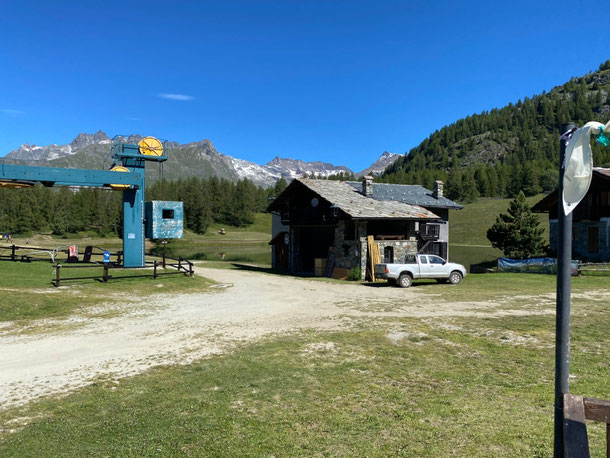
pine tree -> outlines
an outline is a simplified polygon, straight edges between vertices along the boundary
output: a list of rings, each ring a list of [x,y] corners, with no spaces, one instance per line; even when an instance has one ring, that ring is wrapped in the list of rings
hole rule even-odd
[[[487,237],[490,241],[493,247],[503,250],[505,256],[516,259],[520,259],[544,255],[545,245],[543,237],[543,229],[539,228],[540,222],[528,206],[523,192],[519,192],[516,198],[510,203],[507,214],[501,214],[497,216],[495,224],[487,230]]]

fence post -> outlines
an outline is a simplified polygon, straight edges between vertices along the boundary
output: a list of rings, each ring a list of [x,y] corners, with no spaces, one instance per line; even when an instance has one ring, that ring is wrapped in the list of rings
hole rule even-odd
[[[156,279],[157,277],[157,262],[158,261],[154,260],[154,266],[153,275],[153,279]]]
[[[56,266],[56,285],[54,286],[58,287],[60,284],[60,272],[61,266],[62,265],[58,264]]]
[[[108,263],[104,263],[103,274],[103,282],[107,282],[108,278]]]
[[[182,270],[181,269],[181,265],[182,257],[180,256],[178,260],[178,271]]]
[[[14,244],[13,244],[11,248],[11,260],[14,261],[15,261],[15,248],[16,248]]]
[[[191,262],[189,262],[189,276],[192,277],[193,275],[193,263]]]

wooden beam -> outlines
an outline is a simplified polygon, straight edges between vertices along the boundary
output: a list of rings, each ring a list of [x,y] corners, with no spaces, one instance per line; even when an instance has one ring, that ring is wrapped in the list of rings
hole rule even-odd
[[[564,432],[564,457],[585,458],[590,458],[589,450],[588,439],[585,421],[585,408],[582,396],[566,394],[565,393],[563,398],[564,416],[563,426]]]
[[[584,398],[583,401],[584,402],[585,414],[586,419],[598,421],[608,424],[610,423],[610,401],[608,401],[590,398]]]

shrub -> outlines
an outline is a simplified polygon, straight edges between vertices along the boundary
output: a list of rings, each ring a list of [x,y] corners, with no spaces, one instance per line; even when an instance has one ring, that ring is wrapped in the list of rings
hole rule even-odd
[[[350,281],[360,281],[361,279],[361,267],[357,266],[352,268],[348,271],[347,279]]]

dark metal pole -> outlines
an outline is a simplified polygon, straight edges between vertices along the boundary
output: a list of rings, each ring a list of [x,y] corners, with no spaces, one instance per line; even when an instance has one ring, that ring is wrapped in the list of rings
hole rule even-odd
[[[558,256],[556,310],[556,341],[555,364],[555,406],[554,429],[554,457],[564,457],[563,424],[564,415],[563,408],[563,394],[569,392],[569,358],[570,306],[571,284],[572,225],[572,213],[565,215],[563,204],[563,179],[565,172],[565,159],[566,141],[562,139],[560,143],[560,167],[558,197]],[[561,126],[562,134],[575,127],[573,123],[568,123]]]

